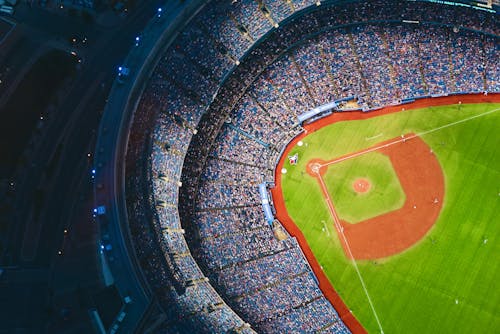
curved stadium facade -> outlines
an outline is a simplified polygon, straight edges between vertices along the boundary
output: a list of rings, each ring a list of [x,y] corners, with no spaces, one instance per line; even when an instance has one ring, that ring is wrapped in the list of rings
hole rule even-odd
[[[263,213],[258,185],[273,182],[275,165],[287,143],[302,130],[297,116],[316,107],[335,101],[348,101],[364,112],[417,99],[458,94],[479,94],[500,92],[497,12],[493,10],[437,1],[379,1],[244,0],[240,1],[213,1],[196,6],[193,12],[148,58],[151,70],[141,69],[148,77],[138,78],[133,93],[129,95],[130,131],[126,131],[122,158],[118,157],[124,164],[123,174],[107,178],[126,194],[111,204],[97,196],[97,205],[122,206],[122,212],[106,223],[122,225],[119,234],[124,240],[140,292],[149,305],[158,305],[155,332],[176,333],[198,332],[285,333],[297,332],[336,333],[363,332],[362,327],[344,306],[325,296],[298,243],[277,221],[268,220]],[[100,193],[106,182],[102,181],[95,192]],[[139,316],[151,311],[146,306]],[[123,295],[132,293],[121,288]]]

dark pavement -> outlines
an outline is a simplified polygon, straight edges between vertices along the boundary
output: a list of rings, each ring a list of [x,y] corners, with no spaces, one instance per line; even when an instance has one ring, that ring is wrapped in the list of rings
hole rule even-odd
[[[48,113],[38,134],[34,137],[32,149],[25,155],[26,163],[20,166],[13,177],[15,190],[8,199],[11,209],[7,214],[10,227],[7,248],[0,258],[0,268],[4,268],[4,274],[0,276],[0,333],[60,332],[88,332],[88,325],[82,324],[94,289],[100,287],[99,266],[97,248],[97,228],[92,216],[93,201],[92,194],[91,166],[96,130],[117,68],[132,46],[134,38],[154,14],[159,1],[148,1],[115,26],[108,28],[87,25],[50,12],[20,11],[18,18],[24,21],[19,27],[24,33],[13,52],[2,59],[2,66],[9,65],[9,77],[14,83],[19,72],[24,71],[29,59],[38,48],[49,46],[72,49],[60,32],[72,33],[76,32],[88,35],[88,43],[73,48],[83,59],[83,64],[75,77],[59,95],[59,102],[55,109]],[[68,315],[60,313],[63,308],[69,308]]]

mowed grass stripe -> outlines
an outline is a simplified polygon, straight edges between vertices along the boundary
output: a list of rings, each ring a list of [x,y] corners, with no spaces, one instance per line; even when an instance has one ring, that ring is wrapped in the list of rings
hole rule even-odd
[[[497,225],[500,199],[500,155],[497,148],[500,144],[500,118],[497,112],[427,134],[421,137],[434,151],[445,173],[446,191],[443,209],[436,224],[424,239],[402,254],[375,261],[358,261],[359,267],[386,333],[492,333],[500,330],[500,265],[498,259],[500,252],[499,229]],[[313,158],[328,160],[354,152],[408,132],[418,133],[492,110],[500,107],[499,103],[455,106],[435,107],[392,114],[362,121],[342,122],[319,130],[304,139],[305,145],[291,151],[299,153],[299,164],[295,166],[284,165],[289,171],[283,178],[282,184],[288,212],[302,230],[310,246],[333,285],[361,323],[371,332],[377,332],[377,325],[352,265],[345,257],[335,231],[331,228],[333,224],[315,179],[304,173],[307,161]],[[322,219],[329,226],[330,238],[323,229]],[[381,133],[375,140],[365,140]]]

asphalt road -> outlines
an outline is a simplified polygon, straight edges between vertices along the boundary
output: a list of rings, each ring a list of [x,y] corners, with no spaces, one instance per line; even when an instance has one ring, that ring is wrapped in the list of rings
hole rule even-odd
[[[87,155],[94,148],[95,134],[110,86],[116,74],[116,69],[133,45],[135,37],[155,13],[159,1],[148,1],[135,10],[128,18],[113,28],[90,27],[87,35],[89,42],[79,53],[85,60],[77,75],[65,92],[57,109],[49,114],[26,165],[17,172],[8,249],[9,255],[1,265],[8,268],[0,280],[0,325],[0,333],[16,331],[20,333],[38,331],[45,327],[48,333],[53,326],[72,333],[71,323],[79,320],[77,305],[67,326],[59,326],[54,319],[58,319],[58,309],[54,309],[54,303],[61,307],[67,299],[68,306],[82,304],[70,298],[81,291],[83,285],[91,288],[99,283],[95,244],[95,228],[91,212],[92,205],[91,160]],[[67,28],[71,32],[74,22],[49,13],[23,17],[26,31],[38,31],[32,37],[38,39],[45,38]],[[59,35],[53,39],[57,44],[61,40]],[[70,272],[73,279],[66,277]],[[35,196],[40,200],[36,205]]]
[[[132,45],[134,37],[151,17],[155,6],[149,5],[121,25],[109,31],[102,31],[99,38],[94,41],[90,41],[92,48],[82,52],[84,59],[84,64],[60,106],[53,113],[48,115],[49,120],[45,121],[43,133],[37,140],[36,150],[29,156],[30,161],[17,179],[15,208],[24,208],[17,211],[16,228],[22,230],[26,227],[22,224],[32,220],[33,216],[34,193],[35,189],[41,189],[45,195],[43,201],[39,221],[54,220],[54,216],[69,207],[64,201],[72,200],[72,189],[67,187],[72,181],[68,178],[73,174],[90,175],[90,166],[86,170],[76,171],[75,166],[82,165],[78,162],[83,159],[88,159],[87,154],[93,145],[90,141],[97,128],[104,102],[112,81],[116,74],[116,70]],[[46,265],[50,259],[50,255],[38,251],[38,258],[33,264]],[[17,238],[10,238],[13,245],[21,244],[22,233],[14,233]],[[23,263],[22,254],[17,253],[12,256],[12,263]],[[50,245],[52,232],[44,234],[40,239],[46,239]],[[50,162],[59,146],[61,151],[55,161]],[[49,164],[55,165],[49,173]]]

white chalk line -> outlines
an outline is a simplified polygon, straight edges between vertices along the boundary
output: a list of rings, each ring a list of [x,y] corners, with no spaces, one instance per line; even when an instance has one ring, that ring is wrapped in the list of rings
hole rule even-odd
[[[326,166],[340,162],[350,159],[372,152],[379,150],[379,149],[391,146],[419,136],[421,137],[427,134],[435,132],[443,129],[449,127],[472,120],[481,117],[491,114],[495,112],[500,111],[500,108],[498,108],[476,115],[460,120],[443,125],[438,127],[415,134],[410,136],[394,140],[388,143],[363,150],[341,158],[335,159],[320,165],[320,168]]]
[[[340,224],[340,222],[325,184],[319,171],[316,171],[317,176],[320,181],[321,187],[326,195],[325,198],[334,222],[335,227],[343,239],[352,262],[370,306],[381,333],[384,333],[381,323],[372,300],[353,254],[346,236],[345,236],[343,228]],[[500,108],[499,108],[477,115],[476,115],[457,121],[409,136],[395,140],[391,142],[361,151],[345,157],[333,160],[327,163],[320,165],[320,168],[326,166],[359,156],[368,153],[399,143],[409,140],[418,136],[422,136],[431,133],[462,123],[500,111]],[[382,133],[374,137],[378,137],[382,135]]]
[[[382,133],[379,134],[371,137],[365,137],[365,140],[372,140],[380,137],[384,134]]]
[[[335,210],[329,194],[325,184],[319,172],[316,172],[317,176],[320,181],[322,189],[326,195],[325,198],[331,214],[334,221],[334,225],[344,241],[345,244],[353,265],[360,281],[368,301],[373,314],[381,332],[384,333],[382,326],[367,288],[356,261],[353,255],[351,250],[350,245],[344,233],[344,229],[340,224],[340,220]]]
[[[328,237],[330,237],[330,233],[325,221],[323,220],[322,219],[323,228],[325,229],[325,233],[326,232]]]

